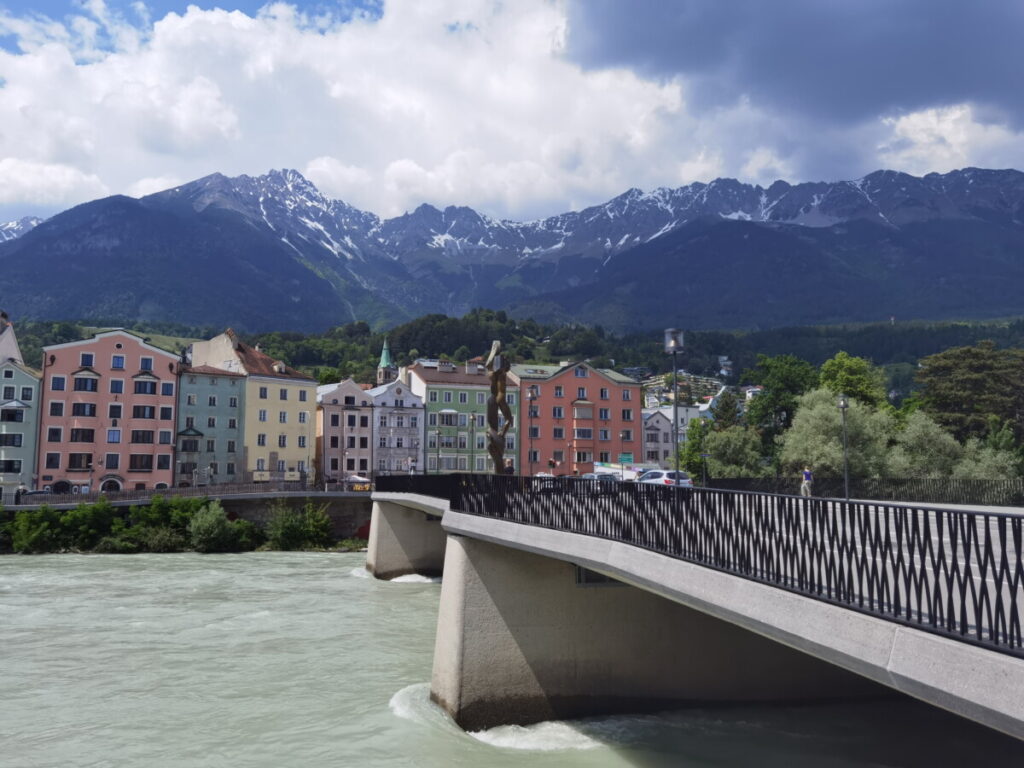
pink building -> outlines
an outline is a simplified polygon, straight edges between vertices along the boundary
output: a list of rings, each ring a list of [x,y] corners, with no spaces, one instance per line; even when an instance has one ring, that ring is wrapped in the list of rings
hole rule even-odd
[[[39,486],[58,493],[96,488],[107,491],[163,488],[172,486],[176,393],[179,357],[149,344],[140,337],[121,329],[97,334],[89,339],[44,347],[43,374],[38,458]]]

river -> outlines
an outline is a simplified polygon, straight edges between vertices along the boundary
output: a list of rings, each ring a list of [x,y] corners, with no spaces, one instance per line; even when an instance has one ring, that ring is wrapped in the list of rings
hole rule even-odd
[[[384,584],[367,576],[361,554],[253,553],[240,555],[199,554],[0,556],[0,765],[4,768],[265,767],[286,768],[417,766],[608,768],[615,766],[963,766],[995,761],[1024,766],[1024,744],[911,701],[796,707],[752,707],[688,710],[649,716],[624,716],[464,733],[428,700],[439,584],[416,576]]]

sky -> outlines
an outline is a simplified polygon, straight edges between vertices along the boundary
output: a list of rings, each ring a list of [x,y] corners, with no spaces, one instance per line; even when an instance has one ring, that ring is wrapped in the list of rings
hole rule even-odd
[[[0,0],[0,223],[26,215],[48,216],[77,204],[113,194],[140,196],[215,173],[260,175],[273,168],[296,168],[329,196],[388,218],[421,205],[467,205],[495,218],[534,219],[602,202],[634,186],[647,190],[729,177],[755,183],[856,179],[882,167],[920,175],[965,167],[1024,168],[1024,3],[1019,0],[320,0],[313,2],[92,0]]]

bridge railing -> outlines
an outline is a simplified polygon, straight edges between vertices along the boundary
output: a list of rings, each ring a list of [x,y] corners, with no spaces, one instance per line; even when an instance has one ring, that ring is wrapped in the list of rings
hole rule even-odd
[[[250,483],[231,483],[157,489],[109,491],[94,491],[89,493],[43,494],[35,493],[21,496],[19,500],[21,506],[49,505],[53,506],[73,504],[92,503],[104,498],[112,502],[121,501],[147,501],[156,496],[166,497],[175,496],[214,498],[233,495],[254,494],[267,494],[281,492],[316,492],[322,489],[303,481],[269,481]]]
[[[792,496],[564,478],[536,478],[465,474],[450,476],[450,508],[461,512],[618,541],[918,628],[1023,657],[1022,614],[1024,607],[1024,516]],[[430,493],[424,477],[408,478],[408,488]]]

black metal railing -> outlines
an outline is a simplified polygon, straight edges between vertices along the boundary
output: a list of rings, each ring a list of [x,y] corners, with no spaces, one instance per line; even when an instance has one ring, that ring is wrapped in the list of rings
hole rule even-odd
[[[452,474],[409,475],[394,475],[378,476],[375,481],[375,490],[379,492],[402,493],[415,493],[447,500],[451,500],[452,495],[461,475]]]
[[[1015,515],[708,489],[692,489],[633,483],[616,484],[573,478],[537,478],[466,474],[449,476],[451,509],[461,512],[618,541],[970,643],[1023,657],[1022,618],[1024,599],[1024,517]],[[405,478],[404,491],[430,494],[443,476]]]
[[[997,506],[1024,506],[1024,479],[993,480],[949,478],[904,478],[850,477],[850,498],[897,502]],[[709,488],[779,494],[797,494],[801,479],[793,477],[774,477],[770,478],[708,478],[705,485]],[[842,477],[817,476],[814,483],[814,495],[838,499],[844,496],[844,481]]]

